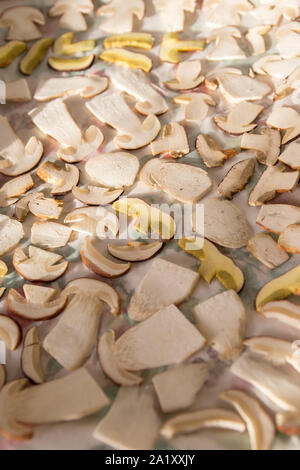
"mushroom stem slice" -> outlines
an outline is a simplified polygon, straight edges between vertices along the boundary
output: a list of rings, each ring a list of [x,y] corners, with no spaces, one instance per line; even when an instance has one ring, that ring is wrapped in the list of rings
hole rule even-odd
[[[154,43],[154,39],[151,34],[138,32],[130,33],[117,34],[110,36],[106,37],[103,43],[105,49],[112,48],[121,48],[126,47],[139,48],[148,50],[152,49]]]
[[[152,243],[136,242],[130,242],[126,245],[116,245],[108,244],[107,248],[110,254],[116,258],[124,261],[133,262],[144,261],[149,259],[153,257],[163,246],[163,242],[157,241]]]
[[[234,107],[226,116],[215,116],[214,121],[217,126],[226,133],[234,135],[240,135],[249,132],[255,128],[257,124],[253,123],[258,116],[263,112],[264,107],[250,102],[241,102]]]
[[[4,315],[0,315],[0,337],[4,342],[9,350],[14,351],[17,349],[20,344],[22,337],[22,331],[20,327],[16,322],[16,321],[9,317]]]
[[[222,181],[218,187],[218,191],[219,195],[226,199],[232,199],[235,194],[243,190],[251,179],[255,169],[255,165],[254,160],[251,158],[239,162],[233,165]]]
[[[241,141],[241,148],[255,151],[257,160],[262,163],[268,166],[273,166],[277,161],[280,154],[281,137],[279,130],[265,128],[258,134],[244,134]]]
[[[294,109],[290,107],[286,107],[282,106],[273,110],[273,111],[269,117],[266,122],[268,125],[281,130],[285,130],[285,132],[282,141],[282,145],[292,140],[297,137],[300,133],[300,116],[298,112]]]
[[[31,229],[31,243],[47,248],[57,248],[62,247],[67,245],[70,240],[72,232],[71,228],[61,224],[55,222],[49,221],[44,222],[38,222],[34,223]]]
[[[165,34],[161,43],[160,47],[159,56],[161,61],[166,62],[175,63],[179,63],[180,59],[179,52],[201,51],[205,48],[206,42],[205,40],[180,40],[178,34],[174,32]]]
[[[32,282],[52,282],[62,276],[66,271],[69,265],[69,261],[64,261],[59,264],[57,263],[63,259],[63,257],[54,253],[40,249],[31,245],[29,248],[29,253],[27,257],[21,248],[19,248],[14,252],[13,263],[14,267],[22,277]]]
[[[99,8],[96,13],[97,16],[104,16],[108,17],[104,22],[100,24],[100,29],[101,29],[109,33],[119,34],[132,32],[134,23],[134,17],[136,17],[140,20],[142,20],[144,16],[145,10],[145,5],[143,0],[133,0],[124,3],[122,0],[112,0],[106,5],[104,5]]]
[[[185,93],[177,96],[173,98],[173,101],[178,104],[185,104],[185,120],[192,122],[199,122],[203,121],[207,117],[209,110],[209,106],[216,106],[215,100],[207,94],[203,93]]]
[[[164,126],[162,138],[156,141],[152,142],[151,147],[152,155],[155,156],[159,154],[166,154],[173,158],[179,158],[189,153],[189,145],[186,132],[183,126],[182,126],[176,122],[173,122]]]
[[[200,60],[193,60],[189,61],[186,61],[179,63],[177,68],[176,75],[176,79],[165,82],[164,85],[172,90],[176,91],[183,90],[190,90],[195,88],[203,82],[205,78],[201,75],[202,67]]]
[[[288,145],[284,151],[279,157],[279,161],[295,170],[299,170],[300,168],[300,160],[299,156],[300,144],[295,142],[292,142],[292,143]]]
[[[222,150],[220,148],[216,143],[209,135],[203,135],[199,134],[197,138],[196,143],[196,149],[201,159],[205,164],[208,168],[222,166],[224,162],[228,159],[233,157],[237,155],[237,153],[234,149]]]
[[[261,232],[257,234],[249,240],[248,244],[248,248],[251,253],[263,264],[270,269],[274,269],[289,260],[289,256],[283,251],[269,234]]]
[[[168,31],[172,31],[174,32],[179,31],[183,31],[184,29],[185,12],[189,12],[193,13],[196,8],[196,0],[174,0],[171,5],[167,0],[154,0],[153,3],[157,11],[162,15],[165,26]]]
[[[85,99],[92,98],[106,90],[108,86],[108,78],[90,74],[92,75],[87,75],[62,78],[52,78],[41,82],[33,98],[38,101],[47,101],[53,99],[67,96],[80,95],[80,97]]]
[[[70,56],[80,52],[89,52],[96,48],[96,40],[86,40],[78,42],[73,43],[74,36],[74,32],[67,32],[56,39],[54,45],[53,49],[55,54],[63,56]]]
[[[34,383],[39,384],[45,382],[45,378],[41,366],[41,357],[40,359],[41,350],[39,342],[39,338],[38,331],[37,327],[32,327],[27,333],[24,339],[24,344],[21,361],[23,373]]]
[[[280,235],[278,242],[279,246],[284,250],[289,253],[294,253],[299,254],[300,252],[300,244],[299,240],[300,228],[300,224],[290,225],[284,229],[284,230]]]
[[[54,185],[54,187],[51,191],[51,195],[63,195],[70,191],[72,191],[73,187],[77,185],[79,180],[80,174],[78,169],[75,165],[65,164],[65,169],[52,162],[46,162],[38,168],[37,174],[39,178],[48,183]]]
[[[3,185],[0,189],[0,207],[8,207],[18,201],[18,197],[33,188],[34,183],[30,174],[27,174],[20,176],[9,181]]]
[[[120,66],[127,67],[134,69],[139,69],[147,73],[152,69],[152,61],[149,57],[144,54],[139,53],[120,48],[111,48],[104,51],[99,55],[99,59],[109,63],[113,63]]]
[[[4,255],[8,253],[13,250],[24,236],[24,231],[23,227],[21,223],[8,217],[4,215],[0,214],[0,256]]]
[[[36,25],[45,25],[45,17],[39,9],[28,6],[16,6],[5,9],[1,14],[0,19],[1,27],[9,27],[9,30],[6,36],[6,40],[11,40],[32,41],[40,38],[41,34],[39,29]]]
[[[85,204],[90,205],[105,205],[110,204],[120,197],[123,192],[123,189],[109,190],[111,189],[100,187],[94,186],[90,186],[84,187],[73,187],[72,192],[74,198]]]

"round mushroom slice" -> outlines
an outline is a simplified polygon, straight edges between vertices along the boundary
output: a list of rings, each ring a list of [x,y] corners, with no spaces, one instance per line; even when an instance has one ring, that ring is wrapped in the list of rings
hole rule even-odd
[[[24,236],[24,232],[23,227],[21,223],[15,220],[11,219],[7,216],[0,214],[0,256],[4,255],[4,254],[8,253],[16,247],[20,241]]]
[[[78,200],[84,204],[89,205],[94,205],[96,206],[101,205],[105,205],[109,204],[113,202],[120,197],[123,192],[123,189],[109,190],[111,189],[94,186],[89,185],[87,188],[83,187],[74,187],[72,191],[73,196]]]
[[[0,364],[0,392],[3,387],[6,381],[6,372],[4,366]]]
[[[63,195],[73,190],[71,189],[78,184],[80,174],[78,168],[74,165],[66,163],[65,165],[65,169],[52,162],[46,162],[38,168],[37,174],[39,178],[48,183],[54,185],[54,187],[51,191],[51,195]]]
[[[84,233],[91,236],[97,236],[100,238],[107,238],[110,233],[116,236],[119,230],[119,222],[117,216],[103,207],[83,207],[71,211],[66,217],[63,223],[70,224],[71,230],[81,233]]]
[[[39,340],[38,330],[37,327],[32,327],[26,334],[24,340],[24,344],[21,361],[22,369],[25,375],[34,383],[39,384],[45,382],[45,378],[41,366],[41,350]]]
[[[122,152],[118,152],[114,153],[110,153],[102,154],[88,160],[85,166],[86,173],[93,181],[102,186],[114,189],[119,189],[125,187],[129,187],[134,184],[139,168],[139,161],[137,157],[128,153]]]
[[[108,244],[107,247],[108,250],[111,255],[121,260],[131,262],[144,261],[149,259],[153,257],[163,246],[163,242],[157,241],[149,244],[142,242],[128,242],[127,245],[116,245]]]
[[[5,343],[7,348],[12,351],[15,351],[18,347],[21,341],[22,336],[22,332],[20,326],[13,319],[9,317],[4,315],[0,315],[0,336],[1,340]]]
[[[62,276],[66,271],[69,265],[69,261],[64,261],[60,264],[56,264],[64,258],[57,254],[56,254],[30,245],[28,257],[20,247],[14,252],[13,263],[14,267],[21,276],[31,282],[51,282],[56,280]]]

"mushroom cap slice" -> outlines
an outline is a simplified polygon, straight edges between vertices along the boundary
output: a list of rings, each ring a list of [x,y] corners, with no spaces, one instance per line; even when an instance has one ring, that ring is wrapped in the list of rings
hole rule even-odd
[[[159,57],[162,62],[179,63],[180,59],[179,52],[201,51],[205,48],[206,42],[205,40],[180,40],[178,34],[175,32],[171,32],[164,35],[160,46]]]
[[[262,163],[268,166],[274,165],[277,161],[280,154],[281,138],[279,130],[265,128],[261,130],[260,134],[249,134],[245,133],[242,138],[241,143],[241,148],[251,150],[255,150],[257,160]]]
[[[183,90],[187,90],[195,88],[201,84],[204,80],[204,76],[201,75],[202,67],[200,60],[192,60],[190,61],[186,61],[179,63],[176,72],[176,79],[165,82],[164,85],[171,89],[175,91]]]
[[[97,235],[100,238],[107,238],[111,232],[115,237],[118,233],[119,229],[119,222],[117,216],[103,207],[82,207],[72,211],[65,217],[64,224],[71,224],[69,229],[81,233],[85,233],[91,236]]]
[[[183,93],[173,98],[174,103],[181,104],[185,104],[185,120],[189,122],[199,122],[204,121],[208,114],[209,110],[209,106],[216,106],[216,102],[212,97],[205,93],[197,93]]]
[[[216,143],[209,135],[203,135],[199,134],[197,138],[196,143],[196,149],[201,159],[207,167],[215,167],[222,166],[225,161],[230,158],[237,155],[237,153],[234,149],[222,150],[220,148]]]
[[[40,356],[41,350],[39,340],[38,330],[36,326],[33,326],[26,334],[24,340],[24,344],[21,361],[22,369],[25,375],[34,383],[39,384],[45,382],[45,378],[41,366],[41,360]]]
[[[24,236],[24,232],[23,227],[21,223],[17,221],[12,219],[7,216],[0,214],[0,256],[4,255],[8,253],[13,250]]]
[[[264,107],[250,102],[241,102],[234,107],[226,116],[215,116],[214,119],[215,124],[226,133],[236,135],[240,135],[251,131],[258,125],[253,122],[264,109]]]
[[[292,143],[288,145],[284,151],[279,157],[279,161],[295,170],[296,170],[300,169],[300,160],[299,156],[300,144],[295,142],[292,142]]]
[[[245,101],[252,101],[261,100],[271,92],[271,87],[264,82],[254,78],[245,75],[228,73],[225,68],[223,73],[217,70],[215,76],[213,71],[209,76],[209,80],[217,80],[221,94],[231,103],[239,103]]]
[[[149,259],[153,257],[163,246],[163,242],[157,241],[152,243],[136,242],[130,242],[126,245],[116,245],[108,244],[107,248],[110,254],[116,258],[125,261],[131,262],[144,261]]]
[[[260,312],[263,317],[269,319],[275,319],[295,328],[300,330],[300,307],[292,302],[283,300],[284,301],[273,301],[269,302],[262,307]]]
[[[6,183],[0,188],[0,207],[8,207],[18,201],[18,197],[33,188],[34,183],[30,174],[26,174],[10,180]]]
[[[222,181],[218,187],[218,191],[219,195],[226,199],[232,199],[234,195],[244,189],[252,177],[255,169],[255,165],[254,160],[251,158],[235,163],[231,168]]]
[[[29,252],[28,257],[20,247],[14,252],[13,263],[14,267],[22,277],[31,282],[51,282],[61,277],[66,271],[69,265],[69,261],[64,261],[59,264],[57,263],[64,259],[61,255],[40,249],[31,245],[29,248]]]
[[[87,75],[62,78],[51,78],[46,80],[39,84],[37,91],[35,92],[34,99],[38,101],[46,101],[61,97],[79,95],[85,99],[91,98],[105,91],[108,86],[108,79],[97,75],[87,74]]]
[[[94,8],[93,0],[75,0],[71,1],[61,0],[56,0],[52,7],[50,9],[48,13],[50,17],[61,16],[59,23],[60,27],[67,30],[78,31],[87,31],[87,23],[84,15],[87,15],[93,12]]]
[[[31,193],[26,196],[25,196],[18,201],[15,206],[15,214],[17,218],[20,222],[23,222],[29,213],[29,204],[32,199],[39,199],[44,196],[44,194],[40,192],[34,192],[36,193]]]
[[[155,156],[159,154],[167,154],[173,158],[178,158],[183,156],[189,153],[189,145],[185,129],[181,125],[176,122],[173,122],[164,126],[162,138],[151,143],[151,147],[152,155]]]
[[[171,5],[167,0],[154,0],[153,3],[156,9],[161,15],[165,26],[168,31],[172,31],[174,32],[179,31],[183,31],[184,29],[185,12],[193,13],[196,8],[196,0],[174,0]]]
[[[96,12],[96,16],[105,16],[106,18],[105,22],[101,23],[100,28],[106,32],[111,33],[125,33],[133,31],[134,21],[134,17],[142,21],[145,11],[145,5],[143,0],[132,0],[129,2],[124,3],[122,0],[110,0],[110,2],[106,5],[101,6]]]
[[[135,156],[125,152],[117,152],[115,153],[104,153],[88,160],[85,166],[85,170],[90,179],[100,185],[106,187],[113,189],[119,189],[125,187],[131,187],[134,183],[140,166],[138,158]]]
[[[17,349],[20,344],[22,337],[22,331],[20,327],[16,322],[16,321],[9,317],[5,315],[0,315],[0,337],[4,342],[9,350],[14,351]]]
[[[30,41],[41,38],[41,34],[36,24],[41,25],[45,25],[45,17],[39,9],[28,6],[16,6],[5,9],[0,15],[1,27],[9,27],[9,31],[6,36],[6,40],[15,40]]]
[[[31,243],[42,246],[48,248],[58,248],[67,245],[70,239],[72,233],[72,229],[64,225],[55,222],[49,221],[44,222],[37,222],[33,224],[31,231]]]
[[[279,234],[283,232],[288,226],[300,223],[300,207],[290,205],[286,204],[268,204],[262,206],[256,221],[257,224],[266,230],[275,233]]]
[[[90,185],[86,187],[73,187],[72,192],[74,198],[87,205],[105,205],[109,204],[113,202],[120,197],[123,192],[123,189],[109,190],[111,189],[94,186]]]
[[[262,232],[258,233],[248,241],[248,248],[251,253],[263,264],[270,269],[274,269],[279,266],[288,261],[289,257],[285,251],[281,249],[271,236],[266,233]]]
[[[54,187],[51,191],[51,195],[63,195],[72,190],[78,183],[80,175],[79,170],[75,165],[65,164],[65,168],[62,168],[56,164],[51,162],[46,162],[38,168],[37,173],[38,177],[44,181],[50,184],[54,185]]]
[[[57,220],[60,218],[63,211],[63,201],[52,199],[54,198],[47,198],[43,196],[39,198],[34,198],[29,201],[28,207],[31,213],[37,217],[41,219],[53,219]]]
[[[286,130],[282,139],[282,144],[285,144],[297,137],[300,133],[300,116],[298,112],[294,109],[290,107],[286,107],[282,106],[274,109],[271,114],[266,121],[267,125],[282,130]]]
[[[249,435],[251,447],[252,450],[270,450],[274,441],[275,427],[271,418],[263,408],[258,400],[240,390],[228,390],[220,394],[220,398],[226,402],[233,405],[240,415],[243,420],[246,424]]]
[[[4,366],[0,364],[0,392],[3,387],[6,381],[6,372]]]
[[[289,253],[294,253],[299,254],[300,252],[300,243],[299,239],[300,229],[300,224],[290,225],[284,229],[284,230],[280,235],[278,242],[279,246],[284,250]]]

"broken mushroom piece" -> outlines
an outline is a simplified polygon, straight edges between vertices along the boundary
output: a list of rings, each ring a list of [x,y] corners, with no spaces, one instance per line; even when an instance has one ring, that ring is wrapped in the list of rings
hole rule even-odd
[[[109,253],[116,258],[124,261],[133,262],[144,261],[149,259],[156,255],[162,247],[164,242],[158,241],[152,243],[138,242],[129,242],[125,245],[108,244],[107,247]]]
[[[96,57],[92,54],[80,57],[74,57],[70,58],[51,56],[48,60],[48,66],[52,69],[59,72],[70,72],[81,71],[89,69],[93,64]]]
[[[46,39],[41,39],[33,44],[33,46],[29,50],[25,56],[21,60],[19,66],[20,72],[25,75],[31,75],[36,68],[42,63],[54,41],[54,39],[50,38],[44,38]]]
[[[249,182],[254,172],[255,168],[254,159],[250,158],[239,162],[233,165],[222,181],[218,187],[218,194],[223,198],[231,200],[235,194],[243,190]]]
[[[119,33],[119,34],[131,32],[133,29],[134,16],[140,20],[143,19],[145,11],[145,5],[143,0],[129,0],[124,3],[122,0],[110,0],[108,4],[100,7],[96,12],[96,16],[104,16],[108,17],[105,22],[100,24],[100,28],[106,32],[111,33]]]
[[[300,133],[300,116],[298,112],[294,109],[290,107],[286,107],[282,106],[274,109],[271,114],[267,119],[266,124],[270,126],[282,130],[286,130],[282,139],[282,145],[287,143],[297,137]]]
[[[211,33],[208,39],[209,42],[215,41],[214,46],[207,56],[207,60],[213,61],[228,60],[238,60],[245,59],[245,53],[240,47],[236,39],[241,39],[242,35],[238,28],[231,26],[226,26]]]
[[[299,207],[286,204],[268,204],[262,206],[256,221],[256,223],[267,231],[279,234],[283,232],[288,226],[300,223],[300,209]]]
[[[6,380],[6,371],[4,367],[4,365],[0,364],[0,392],[1,390],[5,384]]]
[[[23,222],[29,213],[29,204],[31,200],[35,199],[39,199],[44,196],[44,194],[39,192],[34,192],[36,193],[30,193],[29,195],[25,196],[19,200],[16,204],[15,209],[15,214],[17,218],[20,222]]]
[[[216,106],[216,102],[212,97],[205,93],[183,93],[173,98],[173,101],[177,104],[185,104],[185,120],[193,122],[200,122],[204,120],[207,116],[209,111],[209,106]]]
[[[6,183],[0,188],[0,207],[3,208],[8,207],[18,201],[20,195],[22,195],[34,187],[34,183],[30,174],[26,174],[10,180]]]
[[[85,170],[89,178],[94,182],[102,186],[113,189],[118,189],[132,186],[134,183],[140,167],[139,160],[136,156],[125,152],[117,152],[113,153],[103,153],[88,160],[85,166]]]
[[[29,201],[28,207],[30,212],[37,217],[41,219],[54,219],[58,220],[60,218],[63,211],[63,201],[59,201],[52,198],[46,198],[43,196],[39,198],[34,198]]]
[[[24,231],[23,227],[21,223],[4,215],[0,214],[0,257],[8,253],[13,250],[24,236]]]
[[[139,69],[147,73],[152,69],[152,61],[149,57],[144,54],[139,53],[120,48],[113,48],[104,50],[99,56],[99,59],[107,62],[115,64],[120,66],[127,67],[134,69]]]
[[[256,126],[258,125],[252,122],[261,114],[265,107],[249,102],[241,102],[234,107],[226,116],[215,116],[213,120],[217,126],[226,133],[234,135],[240,135],[253,130]]]
[[[39,84],[37,91],[35,92],[34,99],[38,101],[46,101],[58,98],[76,95],[80,95],[80,97],[85,99],[92,98],[106,90],[108,86],[108,80],[106,77],[102,77],[95,75],[84,75],[82,76],[78,76],[62,78],[51,78],[46,80]]]
[[[161,15],[163,19],[164,24],[167,30],[173,32],[179,31],[183,31],[184,29],[185,12],[193,13],[196,8],[196,0],[173,0],[171,4],[168,0],[153,0],[153,3],[156,9]]]
[[[156,141],[152,142],[151,147],[152,155],[155,156],[159,154],[166,154],[173,158],[179,158],[189,153],[189,145],[186,132],[183,126],[182,126],[176,122],[172,122],[164,126],[162,138]]]
[[[45,25],[45,17],[39,9],[28,6],[16,6],[5,9],[0,16],[0,27],[8,27],[9,30],[6,36],[6,40],[10,40],[31,41],[41,38],[41,34],[39,29],[36,25]]]
[[[162,62],[179,63],[180,59],[179,52],[186,52],[201,51],[205,48],[206,42],[205,40],[180,40],[177,33],[173,32],[174,33],[168,33],[164,35],[160,46],[159,57]]]
[[[271,319],[275,319],[292,327],[300,330],[300,309],[299,305],[297,305],[289,301],[281,300],[283,301],[271,301],[266,304],[261,308],[260,313],[264,318]]]
[[[272,270],[279,266],[288,261],[289,257],[285,251],[281,249],[271,236],[266,233],[262,232],[258,233],[248,241],[248,248],[252,255],[268,268]]]
[[[276,101],[280,99],[284,98],[289,95],[296,90],[299,94],[299,83],[300,67],[298,66],[288,77],[284,79],[280,85],[276,88],[276,91],[274,96],[274,100]]]
[[[189,61],[179,62],[176,72],[176,79],[165,82],[164,85],[172,90],[176,91],[183,90],[190,90],[195,88],[199,86],[205,79],[205,77],[201,75],[202,67],[200,60],[193,60]]]
[[[0,47],[0,68],[4,68],[7,67],[18,57],[25,51],[27,47],[25,42],[21,41],[11,41],[6,44]]]
[[[266,51],[266,47],[265,40],[263,36],[269,32],[272,26],[268,25],[259,25],[261,26],[256,26],[249,28],[247,34],[244,36],[251,45],[252,51],[252,56],[256,56],[262,54]]]
[[[279,161],[286,165],[295,170],[300,170],[300,153],[299,155],[300,148],[300,144],[295,142],[291,142],[293,143],[290,143],[279,157]]]
[[[70,240],[72,232],[72,228],[70,228],[62,224],[50,221],[46,221],[44,222],[37,222],[32,225],[31,232],[31,243],[34,244],[39,245],[43,247],[52,249],[62,247],[67,245]]]
[[[72,192],[74,198],[87,205],[105,205],[109,204],[113,202],[120,197],[123,192],[123,189],[112,190],[105,188],[94,186],[90,186],[84,187],[73,187]]]
[[[284,229],[284,230],[280,235],[279,239],[278,240],[278,245],[284,250],[288,253],[294,253],[299,254],[300,252],[299,233],[300,235],[300,224],[296,224],[298,225],[290,225]]]
[[[24,343],[21,360],[22,369],[26,377],[30,379],[34,384],[40,384],[45,382],[45,377],[41,365],[41,349],[40,345],[39,340],[38,328],[35,326],[29,329],[24,339]]]
[[[275,417],[277,430],[281,433],[285,434],[289,436],[298,435],[300,434],[300,416],[299,412],[278,412]]]
[[[54,163],[47,161],[40,166],[37,171],[37,176],[44,181],[50,184],[54,185],[54,187],[51,191],[51,195],[64,195],[72,190],[78,183],[80,175],[78,168],[74,165],[66,164],[65,163],[64,168]]]
[[[20,344],[22,337],[22,331],[20,327],[16,321],[9,317],[5,315],[0,315],[0,337],[10,351],[15,351]]]
[[[55,54],[63,56],[67,56],[74,55],[81,52],[89,52],[96,48],[96,40],[86,40],[78,42],[73,43],[74,36],[74,32],[69,32],[62,35],[56,39],[53,48]]]
[[[154,43],[154,39],[152,35],[148,33],[136,32],[131,33],[125,33],[117,34],[109,36],[104,39],[103,45],[105,49],[112,48],[122,48],[126,47],[139,48],[148,50],[152,49]]]
[[[102,207],[83,207],[72,210],[65,218],[64,223],[67,224],[71,224],[69,230],[74,231],[92,236],[97,236],[100,238],[108,238],[112,234],[115,238],[119,230],[119,222],[117,216],[113,213]]]
[[[8,81],[5,83],[6,87],[6,102],[21,103],[31,102],[32,98],[31,91],[30,91],[28,83],[26,79],[16,79],[18,80]]]
[[[94,8],[93,1],[91,0],[56,0],[54,4],[47,13],[51,17],[56,17],[60,15],[59,26],[64,29],[76,31],[87,31],[87,23],[84,15],[88,15],[93,12]]]
[[[281,138],[279,130],[265,128],[260,131],[260,134],[249,134],[245,133],[242,137],[241,144],[241,149],[254,150],[256,154],[256,157],[259,162],[268,166],[273,166],[277,161],[280,154]]]
[[[196,149],[201,159],[208,168],[222,166],[224,162],[228,159],[233,157],[237,155],[236,150],[232,149],[222,150],[216,143],[213,138],[207,135],[203,135],[199,134],[197,138],[196,143]]]

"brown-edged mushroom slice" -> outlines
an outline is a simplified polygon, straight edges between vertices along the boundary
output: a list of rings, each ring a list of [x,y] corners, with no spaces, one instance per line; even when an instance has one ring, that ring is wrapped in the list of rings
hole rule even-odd
[[[297,412],[278,412],[275,417],[277,430],[281,433],[285,434],[289,436],[298,435],[300,434],[300,414],[297,410]]]
[[[248,248],[251,253],[263,264],[268,268],[272,270],[279,266],[288,261],[289,257],[287,253],[282,249],[278,245],[270,235],[266,233],[262,232],[258,233],[248,241]]]
[[[183,126],[182,126],[176,122],[173,122],[164,126],[162,138],[151,143],[151,147],[152,155],[155,156],[159,154],[167,154],[173,158],[178,158],[183,156],[189,153],[189,145],[186,132]]]
[[[29,213],[29,202],[33,199],[39,199],[44,196],[44,194],[39,192],[35,192],[37,193],[30,193],[29,195],[25,196],[19,200],[16,204],[15,209],[15,214],[17,218],[20,222],[23,222]]]
[[[238,104],[230,111],[224,116],[219,115],[214,117],[214,121],[217,126],[226,133],[234,135],[240,135],[253,130],[257,126],[258,125],[252,122],[261,114],[265,107],[249,102],[242,102]]]
[[[260,59],[255,62],[252,66],[252,70],[257,74],[262,75],[268,75],[273,78],[282,80],[286,80],[300,65],[300,59],[299,57],[291,59],[283,59],[278,55],[266,55]],[[284,81],[283,84],[284,87]]]
[[[116,152],[114,153],[103,153],[88,160],[85,166],[85,170],[90,179],[101,186],[113,189],[118,189],[132,186],[134,183],[140,167],[138,158],[134,155],[124,152]]]
[[[252,13],[256,20],[261,24],[273,25],[278,26],[284,18],[285,20],[290,21],[297,18],[299,13],[299,9],[298,2],[287,1],[283,3],[279,0],[271,0],[266,2],[262,2],[263,4],[257,6]]]
[[[205,164],[208,168],[222,166],[226,160],[233,157],[237,155],[237,153],[235,149],[221,150],[221,149],[214,140],[213,138],[208,135],[203,135],[199,134],[197,138],[196,143],[196,149],[201,159]]]
[[[125,245],[108,244],[107,248],[110,254],[116,258],[124,261],[133,262],[144,261],[149,259],[153,257],[163,246],[163,242],[157,241],[152,243],[138,242],[129,242]]]
[[[21,223],[4,215],[0,214],[0,256],[4,255],[8,253],[13,250],[24,236],[24,231],[23,227]]]
[[[100,238],[108,238],[112,234],[116,236],[119,230],[119,222],[117,216],[113,213],[102,207],[83,207],[71,211],[66,217],[64,221],[65,224],[70,224],[70,230],[72,230],[80,233],[84,233],[91,236],[97,236]]]
[[[294,108],[282,106],[274,109],[271,114],[267,119],[266,124],[272,127],[285,131],[284,135],[282,139],[282,144],[285,144],[290,141],[297,137],[300,133],[300,115]]]
[[[226,60],[236,60],[245,59],[245,53],[240,47],[236,39],[241,39],[242,35],[238,28],[231,26],[226,26],[222,28],[212,32],[208,37],[209,42],[215,41],[214,47],[207,56],[207,60],[213,61]]]
[[[294,91],[300,92],[299,91],[299,85],[300,67],[298,66],[288,77],[284,79],[280,85],[276,88],[276,91],[274,97],[275,102],[276,100],[284,98],[289,95]]]
[[[286,165],[295,170],[299,170],[300,168],[300,144],[295,142],[293,142],[288,145],[284,151],[279,157],[279,161]]]
[[[266,34],[270,31],[271,27],[270,25],[261,25],[259,26],[254,26],[248,29],[248,31],[245,37],[251,45],[252,49],[252,55],[255,56],[262,54],[266,51],[266,46],[264,36]]]
[[[109,63],[115,64],[122,67],[128,67],[132,69],[139,69],[147,73],[151,71],[153,65],[152,61],[149,57],[144,54],[139,53],[130,51],[126,49],[120,48],[112,48],[104,50],[99,56],[99,59]]]
[[[233,165],[222,181],[218,187],[218,191],[219,195],[226,199],[232,199],[235,194],[243,190],[251,179],[255,169],[255,165],[254,160],[251,158],[239,162]]]
[[[278,241],[278,245],[284,250],[288,253],[294,253],[299,254],[300,252],[300,243],[299,239],[300,231],[300,224],[296,224],[294,225],[290,225],[284,229],[284,230],[280,235]]]
[[[50,221],[46,221],[44,222],[38,222],[34,223],[31,229],[31,243],[47,248],[57,248],[62,247],[67,245],[70,240],[72,233],[72,228],[65,226],[65,225]]]
[[[245,133],[242,138],[241,143],[241,148],[243,149],[254,150],[256,154],[256,157],[259,162],[269,166],[275,165],[277,161],[280,154],[281,138],[279,130],[265,128],[260,131],[260,134],[249,134]]]
[[[9,30],[6,36],[6,40],[11,40],[32,41],[41,38],[41,34],[39,29],[36,25],[45,25],[45,17],[39,9],[28,6],[15,6],[6,9],[1,13],[0,18],[0,27],[9,27]]]
[[[22,331],[20,327],[16,321],[9,317],[5,315],[0,315],[0,337],[1,339],[9,350],[14,351],[17,349],[20,344],[22,337]]]
[[[31,91],[30,91],[28,83],[26,79],[19,79],[15,80],[6,82],[6,102],[23,103],[31,101],[32,99]]]
[[[63,211],[63,201],[52,199],[54,198],[47,198],[43,196],[39,198],[34,198],[29,201],[28,206],[30,212],[37,217],[41,219],[53,219],[57,220],[60,218]]]
[[[256,223],[267,231],[279,234],[283,232],[288,226],[300,223],[300,209],[299,207],[286,204],[269,204],[267,205],[263,205],[261,208],[257,218]]]
[[[7,263],[4,263],[1,259],[0,262],[0,282],[1,282],[8,272],[8,268],[6,264]]]
[[[93,12],[94,8],[93,1],[91,0],[75,0],[71,1],[61,0],[56,0],[55,2],[48,12],[50,17],[56,17],[60,15],[59,26],[67,30],[78,31],[87,31],[87,23],[84,15],[87,15]]]
[[[124,33],[131,32],[133,29],[134,17],[136,17],[140,20],[142,20],[144,16],[145,10],[145,5],[143,0],[131,0],[125,3],[121,0],[110,0],[110,2],[106,5],[101,6],[96,12],[96,16],[103,16],[110,17],[100,24],[100,29],[106,32],[111,33]]]
[[[172,90],[176,91],[183,90],[188,90],[193,89],[199,86],[206,79],[201,74],[202,69],[201,60],[192,60],[190,61],[186,61],[179,63],[176,72],[176,79],[165,82],[164,85]]]
[[[3,185],[0,189],[0,207],[8,207],[18,201],[20,195],[22,195],[34,187],[34,183],[30,174],[26,174],[21,176],[20,176],[9,181]]]
[[[0,364],[0,392],[3,387],[6,381],[6,371],[4,365]]]
[[[41,349],[39,339],[38,328],[35,326],[28,330],[24,339],[24,343],[21,360],[22,369],[26,377],[30,379],[33,383],[38,384],[45,382],[45,377],[41,365]]]
[[[185,105],[185,120],[192,122],[200,122],[204,120],[207,116],[209,111],[209,106],[216,106],[216,102],[212,97],[205,93],[183,93],[173,98],[173,101],[177,104],[181,104]]]
[[[91,98],[105,91],[108,86],[108,78],[96,75],[85,75],[81,76],[78,76],[62,78],[51,78],[46,80],[40,84],[33,98],[38,101],[48,101],[57,98],[76,95],[80,95],[80,97],[86,99]]]
[[[69,261],[58,262],[63,260],[63,256],[29,245],[28,257],[21,248],[17,248],[14,254],[13,261],[13,265],[16,270],[22,277],[31,282],[51,282],[61,277],[66,271],[69,265]]]
[[[275,432],[275,427],[273,421],[269,415],[264,409],[258,400],[241,390],[227,390],[219,395],[221,399],[233,406],[246,424],[252,450],[270,450],[273,444]]]
[[[121,189],[111,190],[107,188],[100,187],[88,185],[87,187],[73,187],[72,192],[74,198],[87,205],[94,205],[96,206],[101,205],[105,205],[109,204],[113,202],[120,197],[123,192],[123,188]]]
[[[300,330],[300,309],[299,305],[297,305],[289,301],[283,300],[279,301],[272,301],[267,303],[262,307],[260,312],[263,317],[269,319],[275,319],[296,329]]]
[[[59,166],[55,163],[49,162],[45,162],[38,168],[37,173],[38,177],[44,181],[50,184],[54,185],[54,187],[51,191],[51,195],[63,195],[71,191],[78,183],[80,175],[79,170],[75,165],[65,164],[65,168]]]
[[[164,25],[167,31],[177,32],[178,31],[183,31],[184,29],[185,12],[193,13],[196,8],[196,0],[174,0],[171,4],[166,0],[154,0],[153,3],[156,9],[161,15],[163,19]]]

